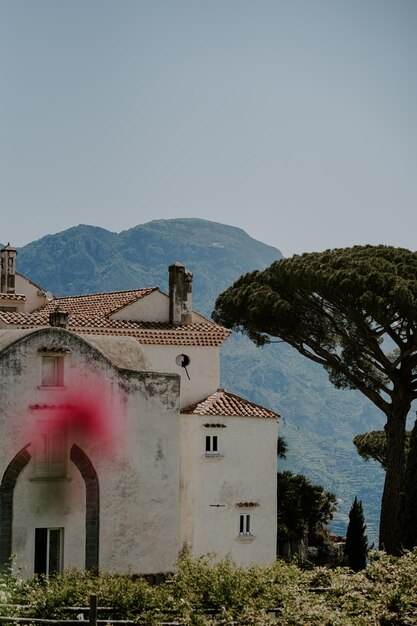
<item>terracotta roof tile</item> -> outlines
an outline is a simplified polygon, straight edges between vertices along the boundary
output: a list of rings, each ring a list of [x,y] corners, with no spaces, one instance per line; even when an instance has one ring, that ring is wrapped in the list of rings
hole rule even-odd
[[[185,326],[174,326],[168,323],[142,322],[123,320],[113,320],[97,315],[77,315],[69,314],[67,329],[77,333],[100,335],[125,335],[136,338],[140,344],[156,345],[207,346],[219,347],[232,332],[212,322],[190,324]],[[50,309],[43,308],[35,313],[0,313],[0,320],[9,325],[17,326],[21,328],[31,328],[48,325]]]
[[[36,313],[28,314],[30,313],[10,312],[0,312],[0,321],[9,325],[18,326],[27,325],[28,329],[29,328],[45,324],[44,317]]]
[[[208,346],[217,347],[221,345],[229,335],[229,331],[220,327],[216,329],[208,329],[203,325],[196,325],[192,328],[184,326],[179,329],[173,327],[169,330],[122,329],[102,328],[98,329],[74,328],[69,327],[69,329],[86,334],[109,335],[127,335],[136,338],[141,345],[166,345],[189,346]]]
[[[50,301],[39,310],[39,312],[45,312],[48,314],[59,307],[59,309],[75,315],[79,314],[86,315],[98,315],[101,317],[106,317],[124,307],[143,298],[154,291],[158,291],[158,288],[145,288],[145,289],[100,293],[56,298]]]
[[[0,300],[26,301],[26,296],[22,294],[1,293],[0,293]]]
[[[210,416],[212,415],[221,416],[252,417],[261,418],[279,418],[279,414],[271,410],[249,401],[241,397],[231,393],[223,389],[220,389],[206,399],[196,404],[181,410],[182,414],[191,414],[205,416]]]
[[[174,326],[168,323],[156,322],[143,322],[131,320],[116,320],[108,318],[111,314],[133,303],[158,290],[158,288],[148,288],[135,290],[75,296],[54,299],[33,313],[0,312],[0,321],[4,324],[27,329],[49,324],[49,314],[58,308],[69,313],[67,329],[77,333],[100,335],[125,335],[135,337],[140,344],[157,345],[208,346],[216,347],[221,345],[230,334],[230,331],[200,316],[201,322],[182,326]]]

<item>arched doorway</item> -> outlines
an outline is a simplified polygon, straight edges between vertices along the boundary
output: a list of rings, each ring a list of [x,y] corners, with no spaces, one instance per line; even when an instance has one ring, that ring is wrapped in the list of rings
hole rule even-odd
[[[86,492],[86,512],[85,527],[86,531],[85,554],[85,568],[89,570],[98,569],[99,561],[99,521],[100,517],[99,504],[99,487],[97,474],[89,458],[75,443],[70,449],[70,458],[80,472],[85,484]],[[28,444],[18,452],[9,464],[4,472],[0,486],[0,569],[9,568],[11,564],[13,523],[13,499],[14,491],[18,477],[31,459],[31,455],[28,449],[31,444]]]

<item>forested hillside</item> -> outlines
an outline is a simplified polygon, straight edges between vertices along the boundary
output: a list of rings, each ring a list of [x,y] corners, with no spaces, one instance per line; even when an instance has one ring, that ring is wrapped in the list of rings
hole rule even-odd
[[[193,308],[210,316],[216,296],[242,274],[255,269],[261,269],[282,256],[279,250],[251,238],[241,229],[200,219],[155,220],[117,234],[97,227],[81,225],[33,242],[19,250],[18,270],[55,295],[65,295],[156,286],[167,292],[168,264],[179,260],[194,273]],[[281,433],[289,443],[289,455],[282,467],[304,474],[314,482],[321,484],[341,499],[339,516],[334,526],[335,532],[344,533],[346,526],[346,517],[355,494],[362,499],[370,538],[376,540],[383,472],[373,461],[367,464],[358,457],[352,442],[353,435],[383,427],[384,421],[374,407],[357,392],[336,390],[330,383],[321,367],[308,361],[287,345],[279,343],[256,349],[245,337],[234,335],[224,346],[222,356],[222,386],[272,408],[282,414]]]

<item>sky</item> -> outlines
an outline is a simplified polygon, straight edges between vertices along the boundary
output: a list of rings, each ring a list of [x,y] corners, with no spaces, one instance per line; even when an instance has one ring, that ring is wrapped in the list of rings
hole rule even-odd
[[[81,223],[119,232],[154,219],[197,217],[241,227],[255,238],[279,248],[285,256],[359,244],[388,244],[417,250],[417,0],[0,0],[0,241],[18,246]]]

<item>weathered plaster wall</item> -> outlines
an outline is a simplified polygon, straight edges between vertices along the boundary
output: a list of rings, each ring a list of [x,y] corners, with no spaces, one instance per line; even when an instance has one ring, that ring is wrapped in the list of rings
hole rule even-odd
[[[145,356],[141,347],[135,338],[128,336],[119,336],[115,342],[115,337],[96,334],[80,334],[78,335],[101,352],[116,366],[126,369],[130,369],[138,371],[153,371],[149,361]]]
[[[16,555],[15,568],[25,576],[29,576],[33,573],[35,546],[35,528],[47,527],[64,528],[64,544],[63,551],[65,567],[85,568],[85,487],[84,482],[77,468],[72,463],[68,463],[68,478],[64,480],[35,480],[33,474],[33,456],[31,461],[22,473],[17,482],[14,493],[14,504],[12,553]],[[30,452],[34,453],[32,445]]]
[[[179,419],[179,382],[177,377],[168,377],[152,374],[145,376],[140,380],[132,374],[123,375],[123,383],[127,392],[125,409],[126,425],[122,435],[124,455],[100,470],[107,473],[101,492],[106,502],[106,514],[102,528],[102,567],[110,572],[116,569],[115,562],[125,571],[152,573],[172,570],[179,548],[179,450],[180,442]],[[120,514],[123,506],[127,507],[125,516]]]
[[[200,427],[199,419],[192,415],[184,415],[181,415],[181,449],[180,480],[180,544],[181,548],[186,547],[193,552],[194,548],[195,521],[197,488],[199,484],[198,468],[200,459]]]
[[[55,412],[48,407],[65,404],[86,407],[87,414],[94,399],[100,417],[105,421],[102,429],[90,423],[90,430],[83,427],[79,421],[68,425],[68,452],[73,442],[86,453],[98,474],[100,493],[100,567],[110,571],[130,571],[140,573],[152,573],[171,570],[179,550],[179,377],[116,368],[94,348],[74,334],[55,328],[47,328],[30,334],[0,353],[0,477],[16,453],[31,441],[38,419],[47,419]],[[25,568],[28,575],[33,571],[34,530],[38,526],[65,528],[64,567],[81,567],[84,561],[85,485],[75,465],[68,459],[68,479],[33,480],[33,459],[17,479],[14,498],[13,550],[17,555],[17,564]],[[64,357],[64,388],[40,388],[42,348],[70,350]]]

